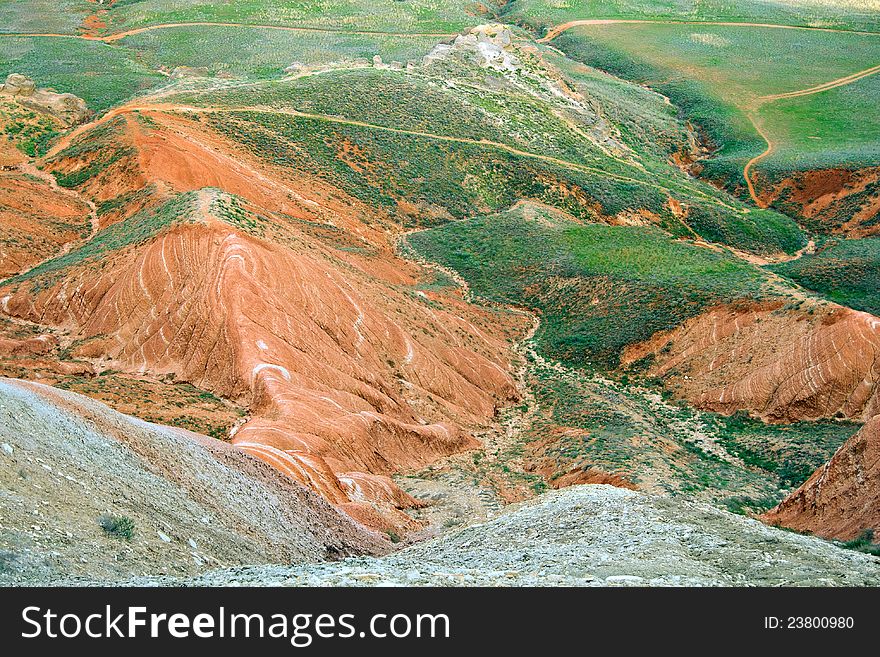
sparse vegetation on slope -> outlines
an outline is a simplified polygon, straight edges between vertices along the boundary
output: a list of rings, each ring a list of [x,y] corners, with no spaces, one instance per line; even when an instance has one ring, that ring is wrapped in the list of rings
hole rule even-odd
[[[541,312],[542,326],[538,339],[544,354],[573,364],[615,367],[623,347],[646,339],[657,331],[670,329],[712,304],[762,298],[764,277],[761,271],[729,254],[671,239],[656,228],[639,226],[578,225],[566,220],[526,219],[519,209],[495,215],[446,225],[410,236],[410,243],[423,254],[459,272],[469,282],[477,294],[502,303],[527,306]]]
[[[733,455],[741,459],[745,463],[778,475],[780,488],[793,489],[802,484],[822,463],[826,462],[843,443],[858,430],[859,425],[851,422],[824,421],[816,422],[797,422],[789,424],[769,424],[750,418],[747,414],[740,413],[727,417],[718,418],[717,423],[720,443]]]
[[[128,51],[99,42],[67,38],[36,38],[0,36],[0,75],[4,76],[13,72],[24,74],[36,80],[40,85],[75,94],[85,100],[91,110],[101,112],[139,93],[166,83],[167,78],[147,68]]]
[[[0,133],[26,156],[34,157],[45,154],[54,139],[61,131],[61,125],[48,115],[38,113],[32,110],[11,102],[0,103]]]
[[[175,197],[160,206],[143,211],[122,222],[113,225],[100,232],[91,240],[84,245],[68,253],[43,263],[23,274],[9,280],[9,284],[14,285],[29,281],[37,289],[42,289],[58,278],[64,270],[85,262],[91,262],[100,269],[102,257],[133,245],[145,242],[165,227],[180,221],[193,220],[191,215],[196,203],[196,193],[186,193]]]
[[[834,302],[880,316],[880,238],[867,238],[859,240],[831,240],[814,254],[807,254],[798,259],[776,265],[771,268],[806,288],[817,291]]]
[[[154,68],[163,67],[168,71],[180,66],[205,67],[210,75],[220,74],[253,78],[282,76],[285,68],[297,63],[310,66],[370,59],[378,54],[383,60],[405,62],[423,57],[435,44],[438,38],[431,36],[418,37],[354,34],[342,32],[294,32],[248,27],[224,26],[182,26],[137,34],[124,38],[117,43]]]

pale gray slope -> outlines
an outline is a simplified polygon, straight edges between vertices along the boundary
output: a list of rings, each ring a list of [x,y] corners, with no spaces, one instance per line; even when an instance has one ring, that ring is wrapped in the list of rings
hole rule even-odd
[[[823,540],[779,530],[701,503],[691,503],[682,499],[649,495],[604,485],[584,485],[551,492],[527,503],[513,507],[491,520],[381,558],[354,558],[340,562],[291,568],[269,566],[216,571],[182,583],[164,579],[138,580],[138,584],[253,585],[651,585],[733,585],[737,586],[816,585],[880,586],[880,559],[840,548]]]
[[[192,575],[210,569],[241,564],[313,562],[344,555],[385,552],[389,542],[351,521],[319,497],[266,464],[222,442],[182,430],[147,423],[119,413],[91,399],[38,384],[0,378],[0,584],[51,583],[58,579],[114,580],[147,574]],[[105,534],[97,519],[105,514],[132,518],[136,530],[131,541]]]

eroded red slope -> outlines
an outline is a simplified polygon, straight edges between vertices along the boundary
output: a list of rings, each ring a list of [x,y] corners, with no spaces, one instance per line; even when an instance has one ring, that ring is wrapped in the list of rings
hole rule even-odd
[[[821,467],[797,490],[763,517],[764,521],[829,538],[852,540],[867,530],[872,530],[876,540],[880,540],[880,434],[880,415],[876,415],[860,431],[841,446],[828,463]]]
[[[192,217],[159,233],[147,242],[68,269],[48,287],[26,283],[5,291],[2,307],[13,317],[66,331],[75,345],[71,355],[91,362],[95,368],[170,375],[225,397],[244,401],[251,411],[247,422],[236,431],[232,442],[316,490],[369,525],[384,527],[407,525],[409,518],[393,510],[415,503],[386,476],[400,470],[419,467],[440,456],[478,446],[468,430],[490,423],[498,406],[517,396],[508,370],[506,337],[490,317],[455,299],[434,299],[413,289],[419,270],[396,257],[388,244],[376,246],[369,257],[340,250],[279,217],[252,231],[272,233],[274,238],[256,236],[217,216],[218,209],[233,203],[222,191],[202,190]]]
[[[624,362],[632,363],[650,355],[654,358],[648,372],[652,376],[664,377],[668,386],[680,396],[704,408],[726,413],[744,409],[770,420],[791,420],[839,417],[867,420],[880,411],[880,319],[868,314],[830,305],[820,305],[802,311],[776,305],[715,308],[690,320],[672,331],[655,335],[650,341],[627,349]]]
[[[25,270],[44,259],[57,254],[70,244],[88,236],[91,226],[91,211],[88,205],[73,194],[33,175],[32,170],[23,159],[7,166],[7,170],[0,170],[0,280]]]

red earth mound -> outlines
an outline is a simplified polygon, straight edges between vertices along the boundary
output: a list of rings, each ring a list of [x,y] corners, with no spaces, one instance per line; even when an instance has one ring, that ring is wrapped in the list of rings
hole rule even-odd
[[[780,208],[793,215],[801,217],[809,226],[819,230],[845,234],[853,239],[877,234],[880,228],[876,221],[880,208],[880,167],[856,170],[838,169],[815,170],[798,174],[768,187],[768,191],[762,194],[762,201]]]
[[[605,484],[632,490],[638,490],[637,486],[620,475],[608,473],[595,468],[576,468],[564,474],[551,480],[550,484],[553,488],[558,489],[576,485],[587,484]]]
[[[361,519],[383,514],[385,524],[406,527],[410,519],[396,509],[416,504],[387,477],[396,471],[421,467],[435,458],[479,446],[467,431],[490,422],[499,406],[517,397],[508,369],[506,336],[498,330],[496,319],[453,298],[439,299],[413,290],[420,271],[395,256],[388,243],[366,256],[353,256],[278,218],[265,231],[275,231],[273,241],[237,228],[216,213],[231,200],[219,190],[202,190],[191,218],[167,228],[144,243],[69,268],[45,288],[27,283],[5,289],[2,308],[15,318],[55,328],[69,336],[73,356],[103,369],[171,376],[248,406],[251,415],[232,437],[234,444],[264,460]],[[377,235],[366,226],[361,234]]]
[[[880,360],[880,319],[868,314],[834,306],[816,307],[811,313],[777,306],[719,307],[699,315],[674,330],[656,335],[646,342],[627,348],[622,362],[627,365],[648,356],[654,358],[647,374],[664,378],[667,386],[678,395],[703,408],[724,413],[746,410],[773,422],[838,417],[865,420],[880,412]]]
[[[867,530],[872,530],[876,541],[880,541],[880,414],[870,420],[834,454],[830,461],[820,468],[797,490],[776,507],[762,517],[767,522],[811,533],[827,538],[851,540],[860,536]]]
[[[0,280],[22,271],[44,259],[58,254],[66,245],[86,237],[90,230],[90,207],[73,194],[31,174],[26,164],[19,162],[0,172]]]

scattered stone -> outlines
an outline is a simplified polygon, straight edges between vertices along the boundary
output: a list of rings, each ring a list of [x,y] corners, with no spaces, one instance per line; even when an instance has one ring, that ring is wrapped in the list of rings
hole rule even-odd
[[[209,77],[209,69],[205,67],[178,66],[173,69],[171,73],[171,78],[173,79]]]
[[[627,575],[613,575],[605,578],[606,585],[607,584],[642,585],[646,580],[643,577]]]
[[[13,455],[14,451],[13,447],[9,444],[4,442],[1,446],[0,444],[0,449],[2,449],[2,451],[8,455]]]
[[[159,537],[162,541],[166,543],[170,543],[172,539],[167,535],[161,531],[157,531],[157,533]]]

